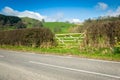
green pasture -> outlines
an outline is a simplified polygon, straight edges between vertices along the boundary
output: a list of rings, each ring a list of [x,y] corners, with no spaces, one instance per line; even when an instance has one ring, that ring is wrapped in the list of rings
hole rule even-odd
[[[73,24],[65,22],[47,22],[43,23],[43,25],[51,30],[53,31],[51,32],[58,33],[68,33],[68,29],[71,27],[75,26],[75,24]]]

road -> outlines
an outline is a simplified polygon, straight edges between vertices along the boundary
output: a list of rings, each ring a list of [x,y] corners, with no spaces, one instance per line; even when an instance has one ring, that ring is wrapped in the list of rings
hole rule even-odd
[[[10,51],[4,50],[0,50],[0,80],[120,80],[120,62],[107,61],[101,60],[90,59],[73,57],[69,56],[60,56],[44,54],[37,54],[24,52]]]

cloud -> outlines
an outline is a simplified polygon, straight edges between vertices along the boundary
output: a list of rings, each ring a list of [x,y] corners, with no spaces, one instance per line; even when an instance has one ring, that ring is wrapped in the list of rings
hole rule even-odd
[[[65,19],[64,14],[63,12],[58,12],[55,14],[53,15],[55,16],[46,16],[42,15],[39,13],[32,11],[27,10],[23,11],[21,11],[15,10],[9,7],[4,7],[0,13],[7,15],[15,16],[22,17],[27,17],[39,20],[41,21],[43,19],[47,22],[58,22],[69,21],[71,23],[81,23],[82,21],[76,18],[72,19]]]
[[[116,16],[120,15],[120,6],[117,6],[119,7],[115,10],[109,10],[107,13],[108,16]]]
[[[56,22],[57,20],[55,18],[46,16],[45,19],[46,22]]]
[[[98,2],[96,6],[96,8],[101,10],[105,10],[109,7],[108,6],[107,4],[102,2]]]
[[[22,12],[15,10],[9,7],[4,7],[6,8],[3,8],[1,13],[6,14],[4,15],[9,15],[21,17],[27,17],[35,19],[40,20],[44,19],[46,16],[42,16],[42,15],[36,12],[26,10]]]
[[[57,22],[61,21],[59,22],[63,21],[64,17],[64,13],[60,12],[57,13],[53,16],[47,16],[45,19],[45,21],[50,22]]]
[[[15,10],[9,7],[4,7],[0,13],[7,15],[15,16],[22,17],[27,17],[39,20],[42,21],[40,20],[45,19],[46,22],[51,22],[62,21],[64,17],[64,14],[61,12],[56,13],[54,16],[44,16],[39,13],[32,11],[26,10],[21,12],[17,10]]]
[[[79,19],[75,18],[76,19],[67,20],[71,23],[81,23],[83,22]]]

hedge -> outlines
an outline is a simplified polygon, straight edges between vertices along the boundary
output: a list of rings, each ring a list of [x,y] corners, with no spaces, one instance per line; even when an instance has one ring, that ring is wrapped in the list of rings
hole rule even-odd
[[[29,28],[27,29],[22,29],[14,30],[4,31],[0,31],[0,45],[16,45],[21,46],[19,45],[28,46],[39,47],[44,43],[48,43],[48,42],[52,44],[50,44],[51,46],[54,42],[55,44],[54,35],[49,29],[45,28]]]
[[[86,31],[85,43],[88,45],[95,47],[113,47],[117,44],[116,43],[120,42],[120,20],[116,21],[98,21],[94,22],[96,21],[90,23],[85,26],[87,26]]]

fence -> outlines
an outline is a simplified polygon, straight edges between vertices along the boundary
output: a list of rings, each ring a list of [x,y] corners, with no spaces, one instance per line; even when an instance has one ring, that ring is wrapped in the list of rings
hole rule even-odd
[[[81,44],[79,43],[82,43],[84,37],[84,33],[68,33],[64,34],[56,34],[55,37],[58,43],[58,46],[61,47],[65,47],[70,48],[77,47]]]

